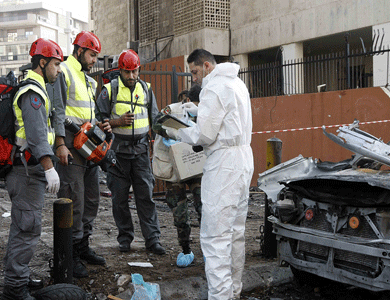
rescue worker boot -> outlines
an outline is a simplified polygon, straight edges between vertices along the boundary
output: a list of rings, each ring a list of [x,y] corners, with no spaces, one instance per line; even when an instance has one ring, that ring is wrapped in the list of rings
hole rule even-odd
[[[190,254],[192,252],[190,247],[189,242],[185,242],[187,243],[183,243],[182,247],[184,255],[185,254],[186,256],[186,254]]]
[[[3,293],[1,297],[1,300],[36,300],[36,298],[32,297],[29,292],[27,285],[25,285],[18,287],[13,287],[5,285],[3,291]]]
[[[147,249],[153,253],[158,255],[162,255],[166,253],[165,249],[162,246],[160,242],[157,242],[148,248]]]
[[[88,264],[97,265],[105,265],[106,263],[105,259],[101,256],[97,255],[89,246],[89,242],[88,238],[83,238],[79,245],[79,249],[80,257],[81,259],[86,261]]]
[[[73,247],[73,277],[78,278],[83,278],[88,277],[88,272],[85,266],[82,262],[80,258],[79,249],[79,244],[74,244]]]
[[[30,290],[35,290],[42,289],[44,287],[44,283],[43,280],[39,279],[33,279],[30,277],[27,285]]]

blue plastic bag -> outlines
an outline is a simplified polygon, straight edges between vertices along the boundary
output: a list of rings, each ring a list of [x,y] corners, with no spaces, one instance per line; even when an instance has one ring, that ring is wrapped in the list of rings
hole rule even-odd
[[[142,275],[138,274],[131,274],[133,286],[134,284],[135,291],[131,299],[132,300],[161,300],[161,296],[160,292],[159,285],[155,283],[150,283],[144,282]]]

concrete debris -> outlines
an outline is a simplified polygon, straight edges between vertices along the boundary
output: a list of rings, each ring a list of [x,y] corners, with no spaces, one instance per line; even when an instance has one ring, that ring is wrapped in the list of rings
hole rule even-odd
[[[127,274],[124,274],[120,276],[117,281],[117,285],[120,287],[121,287],[127,284],[131,281],[131,276]]]
[[[99,293],[97,294],[96,295],[96,299],[99,300],[107,300],[107,298],[103,293]]]

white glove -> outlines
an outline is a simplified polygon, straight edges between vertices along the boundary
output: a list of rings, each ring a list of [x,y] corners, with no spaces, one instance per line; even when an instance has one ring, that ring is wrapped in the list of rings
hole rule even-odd
[[[163,126],[163,127],[166,131],[167,135],[172,139],[176,140],[180,140],[179,136],[178,129],[170,128],[172,127],[167,127]]]
[[[60,180],[58,174],[54,168],[54,167],[51,168],[45,171],[45,175],[47,182],[46,188],[49,193],[53,193],[56,194],[59,190],[60,184]]]
[[[198,112],[198,107],[192,102],[188,102],[181,105],[181,107],[182,109],[194,116],[197,116]]]

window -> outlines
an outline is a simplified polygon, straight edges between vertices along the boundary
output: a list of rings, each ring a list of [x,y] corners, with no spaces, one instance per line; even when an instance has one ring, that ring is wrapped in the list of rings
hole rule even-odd
[[[8,42],[12,42],[17,40],[17,35],[16,31],[8,31],[8,35],[7,33],[8,38]]]

